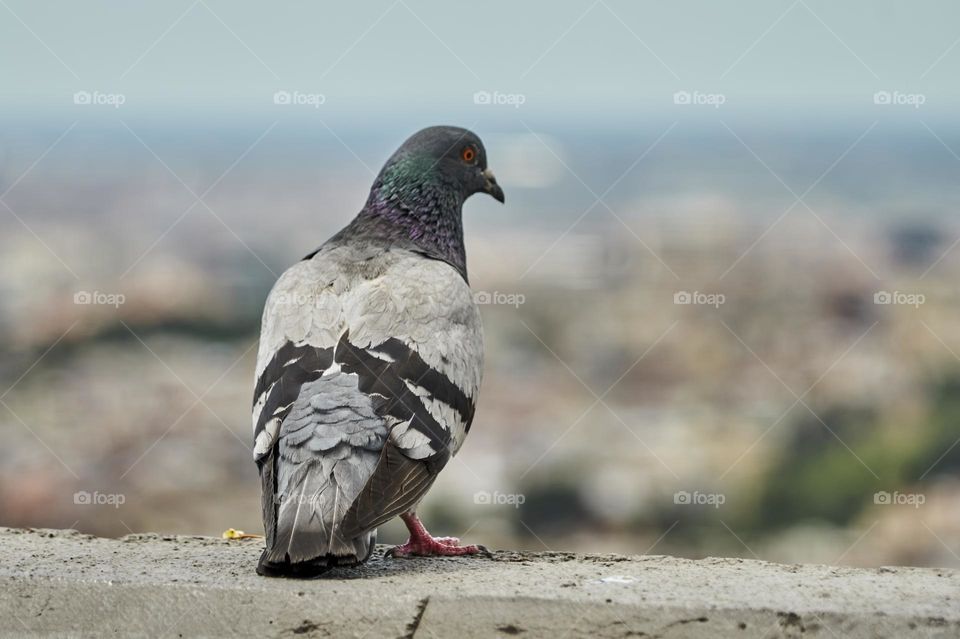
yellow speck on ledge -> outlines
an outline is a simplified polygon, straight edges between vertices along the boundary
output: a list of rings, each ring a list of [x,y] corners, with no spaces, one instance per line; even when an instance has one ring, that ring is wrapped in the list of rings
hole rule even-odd
[[[262,535],[245,533],[244,531],[231,528],[229,528],[222,533],[222,539],[237,540],[247,539],[262,538]]]

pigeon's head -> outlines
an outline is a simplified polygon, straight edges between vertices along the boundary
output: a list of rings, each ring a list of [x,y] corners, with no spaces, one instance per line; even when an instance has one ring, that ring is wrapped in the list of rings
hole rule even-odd
[[[387,162],[381,174],[381,181],[402,191],[429,191],[454,196],[461,202],[475,193],[487,193],[503,204],[505,196],[488,166],[485,148],[478,136],[469,130],[451,126],[436,126],[423,129],[406,140]]]
[[[446,126],[425,128],[408,138],[388,160],[374,182],[365,206],[351,223],[333,239],[339,242],[372,237],[405,247],[413,246],[425,255],[446,261],[457,269],[466,280],[466,257],[463,237],[462,204],[473,194],[483,192],[504,203],[504,194],[487,165],[486,151],[480,139],[468,129]]]

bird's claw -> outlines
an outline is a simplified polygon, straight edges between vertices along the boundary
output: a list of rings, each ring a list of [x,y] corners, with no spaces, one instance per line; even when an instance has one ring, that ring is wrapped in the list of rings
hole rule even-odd
[[[427,538],[411,539],[404,544],[390,548],[385,552],[384,557],[395,558],[425,557],[438,556],[458,556],[481,555],[492,559],[492,553],[485,547],[481,545],[471,545],[461,546],[459,540],[455,538],[441,538],[425,537]]]
[[[470,545],[462,546],[459,538],[453,537],[433,537],[426,529],[415,513],[411,512],[400,516],[410,532],[410,536],[406,543],[390,548],[383,557],[400,558],[414,557],[483,555],[491,558],[491,553],[485,547],[477,545]]]

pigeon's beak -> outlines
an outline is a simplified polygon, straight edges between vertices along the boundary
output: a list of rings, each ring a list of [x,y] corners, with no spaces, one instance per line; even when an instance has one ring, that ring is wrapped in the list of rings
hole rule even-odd
[[[498,184],[492,171],[488,168],[483,171],[482,174],[485,179],[484,192],[490,195],[501,203],[505,203],[505,196],[503,190]]]

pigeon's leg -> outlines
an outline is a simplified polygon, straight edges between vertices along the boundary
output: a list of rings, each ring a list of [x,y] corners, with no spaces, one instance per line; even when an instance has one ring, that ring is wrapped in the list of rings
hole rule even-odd
[[[410,536],[407,542],[399,546],[395,546],[387,552],[387,556],[398,557],[425,556],[456,556],[480,554],[491,554],[485,547],[478,545],[459,546],[459,539],[451,537],[432,537],[423,524],[414,512],[400,515],[408,529]]]

